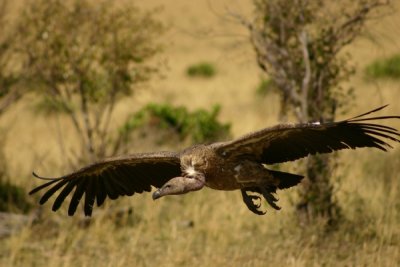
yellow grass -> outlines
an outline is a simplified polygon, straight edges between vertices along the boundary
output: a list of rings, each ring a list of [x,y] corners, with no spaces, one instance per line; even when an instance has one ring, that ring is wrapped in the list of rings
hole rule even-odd
[[[50,211],[50,204],[32,214],[32,218],[39,214],[39,219],[15,228],[11,236],[0,239],[0,266],[257,266],[400,266],[400,149],[397,143],[397,148],[389,153],[369,150],[339,152],[340,169],[333,174],[336,178],[337,199],[343,209],[346,220],[336,232],[317,234],[318,225],[311,227],[300,227],[296,222],[293,204],[296,198],[295,189],[279,193],[281,212],[269,211],[266,216],[252,215],[242,202],[239,192],[218,192],[207,189],[180,197],[169,197],[153,202],[149,194],[108,202],[105,208],[97,209],[89,222],[80,215],[73,218],[67,217],[65,208],[55,214]],[[226,7],[248,15],[252,6],[238,1],[170,1],[151,0],[139,4],[144,8],[165,5],[159,17],[172,26],[165,37],[165,58],[168,62],[164,78],[152,81],[149,88],[120,103],[115,113],[117,121],[150,101],[163,101],[186,105],[193,109],[218,103],[222,105],[221,120],[232,122],[234,136],[277,123],[278,99],[275,95],[263,100],[256,98],[254,91],[261,77],[251,48],[246,41],[245,31],[235,24],[220,18],[216,14],[224,14]],[[55,121],[37,117],[31,110],[34,96],[19,103],[0,119],[0,126],[7,129],[5,150],[13,182],[28,189],[39,183],[30,178],[30,172],[34,169],[45,175],[61,174],[62,156],[59,151],[56,138],[57,129]],[[387,103],[392,104],[383,114],[400,114],[400,83],[391,81],[369,83],[362,78],[362,68],[374,59],[400,52],[400,15],[396,12],[390,16],[370,23],[369,32],[377,42],[362,37],[347,50],[353,55],[359,71],[349,84],[355,88],[357,97],[348,117]],[[217,69],[216,77],[206,80],[189,78],[185,74],[186,66],[203,61],[213,62]],[[74,140],[67,122],[62,119],[65,141],[73,146]],[[400,129],[400,122],[391,124]]]

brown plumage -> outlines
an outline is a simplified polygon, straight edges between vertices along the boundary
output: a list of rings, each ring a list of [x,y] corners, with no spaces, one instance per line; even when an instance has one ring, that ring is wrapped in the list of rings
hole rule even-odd
[[[325,123],[282,124],[251,133],[232,141],[215,143],[208,145],[196,145],[179,152],[162,152],[135,154],[128,156],[110,158],[90,165],[70,174],[57,178],[44,178],[32,173],[36,177],[49,181],[31,190],[30,195],[46,188],[47,191],[42,195],[39,203],[43,204],[58,191],[52,210],[57,211],[67,196],[72,194],[68,212],[69,216],[74,214],[80,201],[82,200],[85,215],[91,216],[94,204],[102,205],[106,198],[114,199],[126,195],[130,196],[136,193],[150,192],[153,187],[160,188],[153,193],[153,200],[167,195],[182,194],[198,190],[205,186],[218,190],[241,190],[243,200],[249,209],[253,212],[260,215],[266,213],[260,210],[261,196],[275,209],[279,209],[275,202],[277,201],[273,194],[277,190],[291,187],[299,183],[304,176],[270,170],[264,164],[273,164],[291,161],[319,153],[328,153],[338,150],[351,148],[370,147],[377,148],[384,151],[391,147],[387,142],[388,140],[399,142],[399,131],[394,128],[370,122],[372,120],[400,119],[400,116],[365,117],[384,108],[384,106],[353,118],[339,122]],[[259,195],[248,194],[250,191]]]

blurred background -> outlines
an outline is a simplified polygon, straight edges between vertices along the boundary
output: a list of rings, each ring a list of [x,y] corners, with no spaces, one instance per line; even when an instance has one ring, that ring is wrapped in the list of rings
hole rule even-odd
[[[0,266],[215,266],[398,266],[400,258],[400,148],[396,142],[388,153],[369,149],[343,151],[325,159],[316,188],[302,187],[279,192],[281,211],[269,210],[265,216],[255,216],[244,206],[239,192],[221,192],[208,189],[182,196],[171,196],[155,202],[146,194],[106,202],[104,207],[95,207],[92,218],[84,218],[80,208],[74,217],[68,217],[64,206],[55,214],[49,203],[39,207],[39,195],[28,196],[28,191],[41,183],[31,176],[32,171],[47,177],[59,176],[103,157],[137,152],[181,149],[192,144],[225,140],[279,123],[318,120],[327,121],[345,119],[389,103],[378,115],[400,115],[400,5],[398,1],[387,2],[374,0],[340,1],[334,5],[325,1],[224,1],[150,0],[146,1],[42,0],[0,0]],[[316,170],[311,161],[301,160],[281,167],[301,174]],[[384,124],[400,129],[400,121],[390,120]],[[315,191],[328,198],[323,200],[310,197]],[[305,98],[294,99],[295,93]]]

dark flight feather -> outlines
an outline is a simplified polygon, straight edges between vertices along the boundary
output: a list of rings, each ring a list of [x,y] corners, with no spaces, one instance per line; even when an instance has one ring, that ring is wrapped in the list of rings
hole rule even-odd
[[[95,202],[99,206],[103,204],[106,198],[115,199],[121,196],[131,195],[145,191],[150,191],[152,186],[159,187],[165,183],[170,179],[181,174],[180,165],[179,154],[170,152],[160,152],[156,153],[149,153],[137,154],[132,156],[112,158],[96,163],[90,165],[68,175],[57,178],[47,178],[41,177],[34,173],[35,177],[50,181],[32,190],[29,194],[33,194],[52,185],[48,191],[44,193],[40,200],[40,204],[44,204],[52,195],[61,190],[54,202],[52,209],[54,211],[58,210],[69,194],[75,189],[70,201],[68,212],[69,215],[73,215],[76,211],[77,207],[84,195],[84,209],[85,215],[90,216]]]
[[[84,190],[87,182],[90,179],[84,178],[78,184],[71,198],[70,204],[68,210],[68,214],[74,214],[81,199],[85,191]],[[89,188],[90,188],[90,186],[86,187]]]
[[[311,155],[319,153],[329,153],[338,150],[351,148],[374,147],[384,151],[391,147],[385,139],[400,142],[399,138],[400,134],[395,128],[377,124],[365,123],[371,120],[400,119],[400,116],[381,116],[377,117],[363,118],[365,116],[383,109],[386,105],[350,119],[337,122],[325,123],[282,124],[252,133],[230,142],[220,143],[217,148],[218,153],[231,157],[247,158],[265,164],[273,164],[296,160]]]

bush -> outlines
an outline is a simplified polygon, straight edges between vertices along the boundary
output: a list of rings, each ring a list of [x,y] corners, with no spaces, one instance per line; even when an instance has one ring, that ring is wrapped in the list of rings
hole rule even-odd
[[[400,79],[400,54],[397,54],[385,59],[379,59],[375,61],[368,65],[365,69],[365,73],[367,77],[372,78],[385,78]]]
[[[256,94],[260,96],[265,96],[272,92],[275,88],[275,85],[271,79],[264,79],[260,81],[259,85],[258,85],[256,90]]]
[[[0,211],[4,211],[6,212],[11,211],[15,212],[16,211],[24,212],[24,213],[28,212],[32,205],[26,200],[27,193],[20,187],[14,185],[7,181],[2,181],[0,178]]]
[[[31,205],[26,199],[27,195],[25,191],[21,188],[17,186],[12,184],[7,180],[8,174],[7,166],[3,152],[1,149],[3,147],[0,141],[0,211],[6,212],[11,211],[15,212],[16,211],[26,212],[30,209]]]
[[[215,76],[216,72],[216,70],[214,66],[210,63],[204,62],[203,63],[199,63],[194,65],[189,66],[187,69],[187,75],[191,77],[200,77],[209,78]]]
[[[192,143],[200,143],[216,141],[225,138],[229,135],[230,125],[222,123],[217,120],[220,110],[220,106],[216,105],[209,111],[203,109],[199,109],[192,112],[189,112],[186,107],[181,106],[175,107],[168,104],[157,104],[151,103],[129,117],[124,125],[119,129],[124,140],[127,140],[132,132],[148,125],[154,126],[158,129],[171,130],[178,136],[180,140],[188,139]]]

